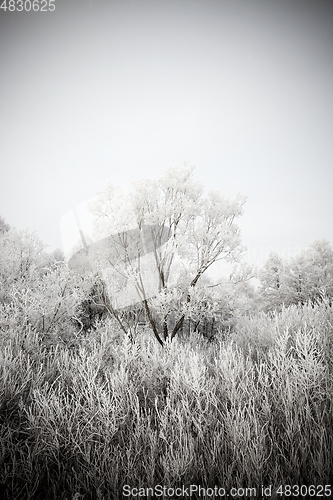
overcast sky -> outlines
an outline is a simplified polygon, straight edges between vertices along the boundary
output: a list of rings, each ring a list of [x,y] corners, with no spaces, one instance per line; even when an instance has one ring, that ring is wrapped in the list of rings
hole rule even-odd
[[[130,1],[55,0],[55,12],[0,12],[0,213],[14,228],[34,230],[50,249],[61,247],[60,220],[68,210],[104,189],[107,183],[126,186],[141,178],[157,178],[169,164],[182,166],[184,159],[195,165],[195,176],[208,190],[217,189],[229,197],[240,191],[249,198],[240,225],[250,261],[259,260],[271,247],[287,256],[318,238],[333,239],[333,2],[318,0],[141,0]]]

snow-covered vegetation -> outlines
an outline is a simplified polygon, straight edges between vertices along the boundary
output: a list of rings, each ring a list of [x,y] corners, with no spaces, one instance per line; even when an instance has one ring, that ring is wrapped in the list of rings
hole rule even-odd
[[[317,241],[292,261],[285,261],[272,254],[259,272],[261,285],[256,291],[249,283],[250,271],[241,262],[240,236],[234,221],[241,213],[244,200],[241,196],[230,202],[216,193],[206,197],[192,178],[192,169],[186,169],[178,176],[170,170],[158,186],[146,181],[138,186],[134,199],[138,214],[156,228],[166,224],[172,231],[169,245],[156,258],[161,286],[157,296],[120,311],[111,308],[101,276],[92,273],[83,277],[68,268],[59,250],[49,255],[36,235],[17,231],[0,219],[0,490],[4,499],[119,499],[131,488],[153,488],[158,485],[168,488],[199,486],[206,488],[256,488],[256,498],[265,498],[261,486],[272,486],[271,498],[282,498],[280,485],[330,485],[333,467],[333,251],[328,241]],[[239,264],[230,278],[217,286],[205,276],[205,271],[221,256]],[[181,264],[177,279],[169,280],[175,251]],[[95,211],[106,207],[104,192]]]

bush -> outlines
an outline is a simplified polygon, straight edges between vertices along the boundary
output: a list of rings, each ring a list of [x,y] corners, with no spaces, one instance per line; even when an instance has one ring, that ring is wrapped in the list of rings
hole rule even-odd
[[[203,487],[245,487],[271,484],[275,489],[280,484],[329,484],[333,463],[333,392],[330,359],[332,352],[332,308],[323,304],[315,307],[291,308],[273,317],[261,316],[239,326],[239,333],[227,343],[196,342],[195,333],[187,341],[177,338],[163,349],[147,332],[132,341],[117,328],[113,320],[103,321],[79,340],[75,350],[64,344],[45,348],[31,327],[26,327],[24,343],[21,332],[2,337],[0,387],[2,405],[0,410],[1,456],[0,481],[4,489],[4,498],[62,499],[67,498],[107,499],[121,498],[124,485],[151,487],[160,484],[173,488],[179,485],[199,484]],[[268,344],[263,340],[268,328],[270,332]]]

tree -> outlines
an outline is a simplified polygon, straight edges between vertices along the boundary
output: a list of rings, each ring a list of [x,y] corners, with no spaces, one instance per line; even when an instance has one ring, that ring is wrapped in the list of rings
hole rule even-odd
[[[321,240],[317,240],[310,244],[308,248],[292,259],[288,267],[288,272],[286,276],[286,280],[288,299],[288,304],[297,303],[305,304],[308,301],[314,302],[320,300],[324,297],[332,298],[333,294],[333,251],[331,245],[326,239]]]
[[[288,261],[284,261],[276,254],[271,254],[260,273],[261,286],[260,293],[263,303],[263,308],[267,310],[279,309],[283,305],[288,306],[294,304],[304,304],[309,301],[314,302],[326,297],[331,300],[333,296],[333,251],[331,245],[326,239],[314,241],[310,246]]]
[[[269,310],[278,309],[283,303],[285,299],[285,293],[284,288],[285,284],[284,279],[284,269],[285,265],[281,257],[275,252],[270,252],[270,253],[263,267],[259,273],[259,278],[261,282],[261,286],[259,292],[263,302],[263,309]]]
[[[10,226],[6,223],[5,219],[1,216],[0,217],[0,234],[2,234],[9,230],[10,228]]]
[[[205,194],[201,185],[193,179],[193,168],[185,164],[184,168],[169,167],[157,181],[145,180],[135,183],[133,192],[127,193],[120,191],[109,185],[105,191],[99,194],[97,199],[90,207],[96,218],[95,229],[102,239],[116,233],[115,244],[123,246],[123,259],[110,260],[110,265],[114,271],[110,279],[115,287],[114,293],[121,292],[122,284],[131,279],[135,284],[137,295],[143,306],[149,322],[156,338],[161,345],[174,338],[183,325],[185,319],[191,316],[198,300],[202,301],[201,295],[195,291],[200,285],[200,281],[208,269],[217,261],[223,259],[232,262],[238,261],[242,251],[240,233],[235,221],[243,212],[245,197],[239,194],[232,200],[224,197],[216,191]],[[145,245],[138,244],[143,232],[150,246],[153,264],[150,272],[143,272],[145,260]],[[137,241],[135,260],[127,237],[126,228],[133,228],[133,219],[137,230]],[[147,292],[152,275],[156,276],[156,293],[152,299]],[[119,313],[113,306],[110,311],[120,320]],[[116,273],[119,277],[118,286],[115,279]]]
[[[309,247],[306,253],[308,261],[312,263],[314,269],[315,279],[313,280],[314,284],[312,295],[325,295],[332,299],[333,295],[333,250],[331,245],[328,240],[324,239],[320,240],[315,240]]]
[[[40,333],[53,335],[73,325],[73,319],[80,323],[77,316],[82,302],[88,295],[91,284],[89,279],[83,279],[68,269],[63,260],[59,250],[49,254],[44,251],[45,246],[34,233],[27,231],[18,231],[12,228],[0,234],[0,327],[25,328],[28,324]]]
[[[18,231],[13,228],[0,234],[0,280],[2,295],[7,295],[14,284],[17,289],[26,288],[35,283],[38,278],[45,272],[44,270],[49,263],[49,259],[44,249],[45,247],[36,235],[27,231]]]

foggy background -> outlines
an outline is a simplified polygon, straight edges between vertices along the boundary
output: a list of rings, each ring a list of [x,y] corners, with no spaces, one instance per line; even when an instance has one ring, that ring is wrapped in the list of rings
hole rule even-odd
[[[33,230],[52,249],[61,247],[60,220],[68,210],[104,189],[108,183],[125,186],[141,178],[157,178],[169,164],[182,166],[185,159],[196,166],[194,175],[208,190],[215,189],[228,196],[241,192],[249,197],[240,223],[243,242],[248,248],[247,259],[259,264],[271,248],[286,258],[318,238],[325,238],[333,243],[333,2],[318,0],[199,0],[73,1],[55,0],[55,12],[0,12],[0,213],[12,227]]]

